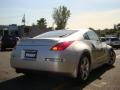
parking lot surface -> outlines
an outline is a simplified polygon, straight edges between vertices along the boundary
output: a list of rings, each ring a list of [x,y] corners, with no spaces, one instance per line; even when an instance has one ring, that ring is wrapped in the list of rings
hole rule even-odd
[[[120,90],[120,50],[115,50],[117,57],[116,61],[113,67],[109,67],[105,65],[97,69],[92,72],[91,73],[89,80],[85,83],[83,83],[83,84],[79,82],[74,79],[71,78],[61,77],[49,75],[46,77],[47,76],[34,77],[30,77],[26,76],[23,74],[17,74],[13,68],[11,68],[10,63],[10,57],[11,51],[0,52],[0,90]]]

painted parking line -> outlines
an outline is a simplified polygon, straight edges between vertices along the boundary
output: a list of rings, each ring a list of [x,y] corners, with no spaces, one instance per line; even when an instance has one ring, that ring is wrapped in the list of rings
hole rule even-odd
[[[106,85],[108,83],[104,82],[98,82],[100,83],[95,84],[97,83],[92,83],[93,86],[100,88]]]
[[[119,58],[120,56],[120,55],[117,55],[116,58]]]

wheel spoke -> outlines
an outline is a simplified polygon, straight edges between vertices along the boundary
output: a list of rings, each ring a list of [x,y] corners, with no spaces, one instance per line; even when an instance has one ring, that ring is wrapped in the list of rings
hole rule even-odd
[[[82,79],[85,80],[86,80],[88,76],[88,72],[87,71],[83,71],[82,74]]]
[[[113,52],[111,52],[111,61],[114,61],[115,57]]]
[[[84,61],[84,65],[88,64],[88,59],[86,58],[84,58],[83,63]]]
[[[109,65],[113,65],[115,61],[116,56],[115,55],[114,51],[110,51],[110,59],[108,63]]]
[[[85,80],[88,78],[89,70],[89,62],[88,58],[85,57],[81,62],[81,77],[84,81]]]

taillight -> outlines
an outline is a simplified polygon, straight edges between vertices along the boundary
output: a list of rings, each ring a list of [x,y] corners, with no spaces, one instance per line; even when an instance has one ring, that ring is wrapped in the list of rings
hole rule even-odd
[[[64,41],[66,42],[62,42],[57,44],[50,49],[53,51],[61,51],[65,50],[68,46],[72,44],[74,41]]]

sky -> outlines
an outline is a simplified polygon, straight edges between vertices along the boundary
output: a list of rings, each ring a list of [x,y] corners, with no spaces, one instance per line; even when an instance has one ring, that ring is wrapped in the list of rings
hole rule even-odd
[[[120,0],[0,0],[0,25],[4,25],[15,24],[22,25],[22,18],[25,13],[26,25],[32,25],[33,23],[36,24],[38,19],[43,18],[45,18],[47,21],[48,26],[52,26],[54,21],[52,17],[53,12],[54,8],[58,8],[60,5],[64,5],[65,6],[70,10],[71,14],[71,15],[68,21],[66,28],[72,29],[87,28],[91,27],[95,29],[102,29],[109,28],[113,28],[113,25],[116,24],[120,23]]]

